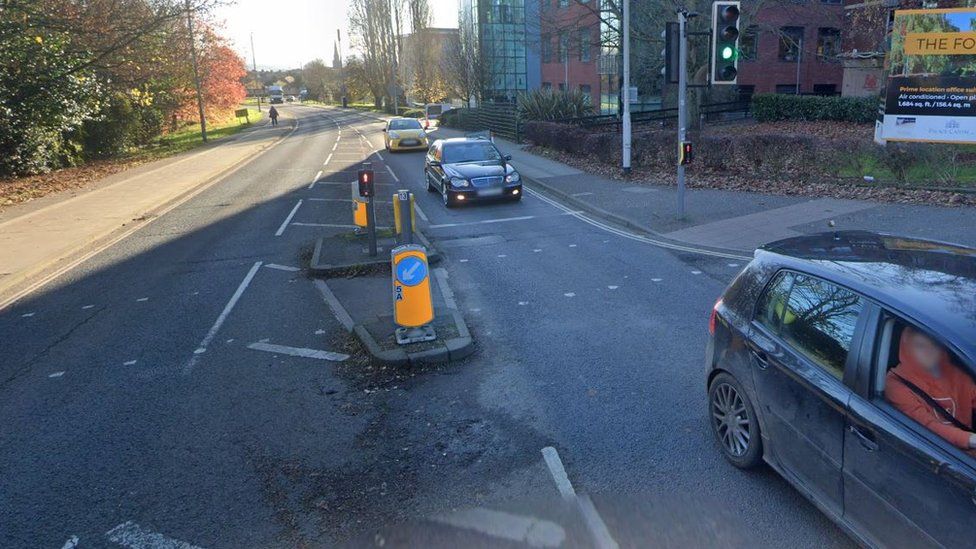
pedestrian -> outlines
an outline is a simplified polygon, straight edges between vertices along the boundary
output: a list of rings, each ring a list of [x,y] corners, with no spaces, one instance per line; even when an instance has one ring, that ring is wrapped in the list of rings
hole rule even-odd
[[[269,116],[271,120],[272,124],[272,126],[277,126],[279,122],[277,122],[279,114],[275,107],[271,106],[269,110]]]

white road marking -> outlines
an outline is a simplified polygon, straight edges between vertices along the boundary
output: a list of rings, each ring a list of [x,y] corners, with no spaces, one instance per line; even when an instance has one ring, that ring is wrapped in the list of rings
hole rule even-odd
[[[615,290],[619,288],[619,286],[614,285],[610,285],[606,287],[611,290]]]
[[[420,207],[420,205],[415,202],[414,206],[417,214],[424,222],[429,223],[429,219],[428,217]]]
[[[573,501],[576,497],[576,493],[570,481],[556,449],[550,446],[542,449],[541,451],[559,492],[566,501]]]
[[[57,378],[62,377],[65,373],[65,371],[57,371],[59,372],[55,372],[48,375],[49,378]]]
[[[333,155],[331,152],[323,163],[323,166],[327,166],[331,160]]]
[[[21,318],[29,318],[35,316],[36,313],[34,312],[29,312],[31,313],[26,313],[21,315]]]
[[[339,362],[349,359],[349,355],[328,351],[279,345],[262,342],[256,342],[246,346],[250,349],[277,354]]]
[[[523,306],[528,304],[530,302],[526,301],[520,301],[519,300],[518,305]]]
[[[396,182],[399,183],[400,181],[390,166],[387,163],[386,168],[387,170]]]
[[[651,278],[651,281],[654,282],[660,282],[664,279],[658,278]]]
[[[316,335],[322,335],[326,333],[326,331],[321,329],[317,329],[314,333]]]
[[[468,262],[470,260],[468,259],[459,259],[459,262],[464,263],[464,262]]]
[[[147,297],[144,297],[136,299],[137,302],[146,302],[150,299]]]
[[[131,360],[123,363],[124,366],[129,366],[134,365],[138,362],[135,360]]]
[[[455,512],[451,514],[432,517],[434,521],[458,528],[475,531],[488,536],[526,544],[532,547],[559,547],[564,543],[566,536],[564,529],[556,523],[535,517],[518,515],[484,508],[473,508]]]
[[[114,527],[105,534],[109,541],[134,549],[200,549],[200,548],[185,542],[170,538],[158,533],[150,531],[131,521],[127,521]]]
[[[264,262],[258,261],[250,269],[210,329],[194,352],[194,354],[186,364],[183,369],[183,374],[186,375],[190,373],[195,365],[198,361],[200,355],[206,352],[207,348],[251,282]]]
[[[569,293],[564,293],[564,296],[570,298],[575,297],[576,295],[576,294],[572,292],[567,292]]]
[[[379,159],[380,161],[384,161],[383,157],[382,156],[379,151],[380,150],[375,150],[374,153]]]
[[[752,260],[747,256],[704,249],[689,245],[685,245],[659,240],[625,231],[595,220],[581,213],[577,212],[572,214],[576,218],[590,225],[615,235],[662,248],[699,254],[709,256],[740,260]],[[572,212],[572,210],[558,202],[542,195],[533,189],[524,188],[526,192],[558,209],[568,213]]]
[[[500,258],[505,258],[508,256],[505,254],[498,254],[497,257]]]
[[[597,547],[601,549],[617,549],[619,546],[613,538],[589,497],[585,495],[578,496],[570,481],[556,449],[552,447],[545,447],[541,451],[559,492],[567,502],[576,502],[586,525]]]
[[[574,248],[578,246],[575,244],[571,244],[567,247]]]
[[[536,253],[542,252],[542,249],[533,249],[533,252]]]
[[[274,237],[280,237],[282,235],[302,204],[303,200],[299,199],[298,201],[281,225],[275,233]]]
[[[551,217],[545,215],[541,216],[537,215],[529,215],[506,218],[502,218],[465,222],[438,224],[430,225],[429,228],[433,229],[484,224],[490,224],[508,222],[529,220],[544,217]],[[580,212],[570,211],[555,215],[573,215]]]
[[[331,150],[334,152],[337,148],[339,143],[338,137],[336,141],[336,142],[332,148]]]
[[[263,265],[267,268],[279,270],[289,272],[297,272],[301,270],[299,267],[290,266],[277,264],[273,263]]]
[[[699,275],[703,273],[702,272],[698,270],[693,270],[692,269],[691,274],[695,275]]]
[[[594,540],[596,547],[600,549],[617,549],[619,546],[610,533],[605,523],[602,519],[589,496],[584,494],[578,500],[579,508],[586,524]]]
[[[83,310],[87,310],[92,308],[95,306],[92,304],[88,304],[90,305],[86,305],[80,308]]]
[[[295,222],[291,225],[297,226],[316,227],[339,228],[356,228],[356,225],[344,224],[337,224],[315,223]]]
[[[74,549],[78,546],[79,540],[78,536],[72,535],[67,540],[62,547],[62,549]]]
[[[591,192],[577,192],[579,193],[575,193],[571,194],[571,196],[576,197],[593,195],[595,193]]]
[[[738,263],[728,263],[727,266],[731,268],[736,268],[740,266],[740,264]]]
[[[346,330],[347,332],[351,332],[356,325],[352,318],[329,287],[324,280],[316,279],[313,283],[322,295],[332,312]]]
[[[308,189],[313,189],[316,183],[323,173],[320,169],[311,181],[308,187]]]

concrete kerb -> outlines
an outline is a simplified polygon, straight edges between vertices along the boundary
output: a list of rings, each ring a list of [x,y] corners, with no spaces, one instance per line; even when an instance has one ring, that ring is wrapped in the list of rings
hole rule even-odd
[[[530,186],[556,197],[560,200],[603,220],[670,245],[695,249],[704,253],[717,254],[730,254],[739,259],[748,259],[753,251],[727,248],[718,248],[702,245],[694,242],[682,241],[667,237],[649,227],[634,222],[628,219],[582,200],[551,185],[530,177],[523,176],[523,181]]]
[[[383,349],[364,325],[356,323],[329,286],[327,280],[317,279],[315,283],[328,307],[347,331],[355,335],[366,348],[375,361],[390,366],[402,366],[432,363],[443,363],[460,360],[474,353],[474,342],[466,323],[456,306],[444,269],[436,269],[435,274],[438,278],[438,283],[447,304],[447,312],[453,320],[458,336],[437,343],[435,347],[421,351],[410,352],[402,348],[390,349]],[[418,231],[418,235],[429,249],[432,249],[429,241]]]

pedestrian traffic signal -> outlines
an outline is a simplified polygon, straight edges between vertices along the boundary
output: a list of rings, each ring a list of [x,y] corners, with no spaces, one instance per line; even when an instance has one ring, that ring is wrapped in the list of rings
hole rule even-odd
[[[679,142],[679,165],[685,165],[690,164],[693,157],[693,147],[691,142],[687,141]]]
[[[372,169],[360,169],[358,173],[359,194],[363,197],[370,197],[374,196],[374,173]]]
[[[711,84],[722,85],[737,84],[737,64],[739,53],[738,47],[740,14],[739,1],[718,1],[713,3],[712,12],[712,42],[713,46],[711,64]]]

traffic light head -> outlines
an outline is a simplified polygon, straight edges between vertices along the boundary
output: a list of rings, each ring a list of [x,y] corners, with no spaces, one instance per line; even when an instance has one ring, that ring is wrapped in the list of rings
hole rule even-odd
[[[358,171],[358,181],[359,193],[361,197],[372,197],[374,194],[374,173],[372,169],[363,169]]]
[[[693,146],[691,142],[687,141],[680,141],[679,144],[679,156],[678,160],[680,165],[686,165],[690,164],[693,158]]]
[[[712,18],[712,40],[713,46],[711,66],[711,77],[712,84],[735,84],[737,76],[738,46],[740,13],[738,1],[717,1],[713,3]]]

